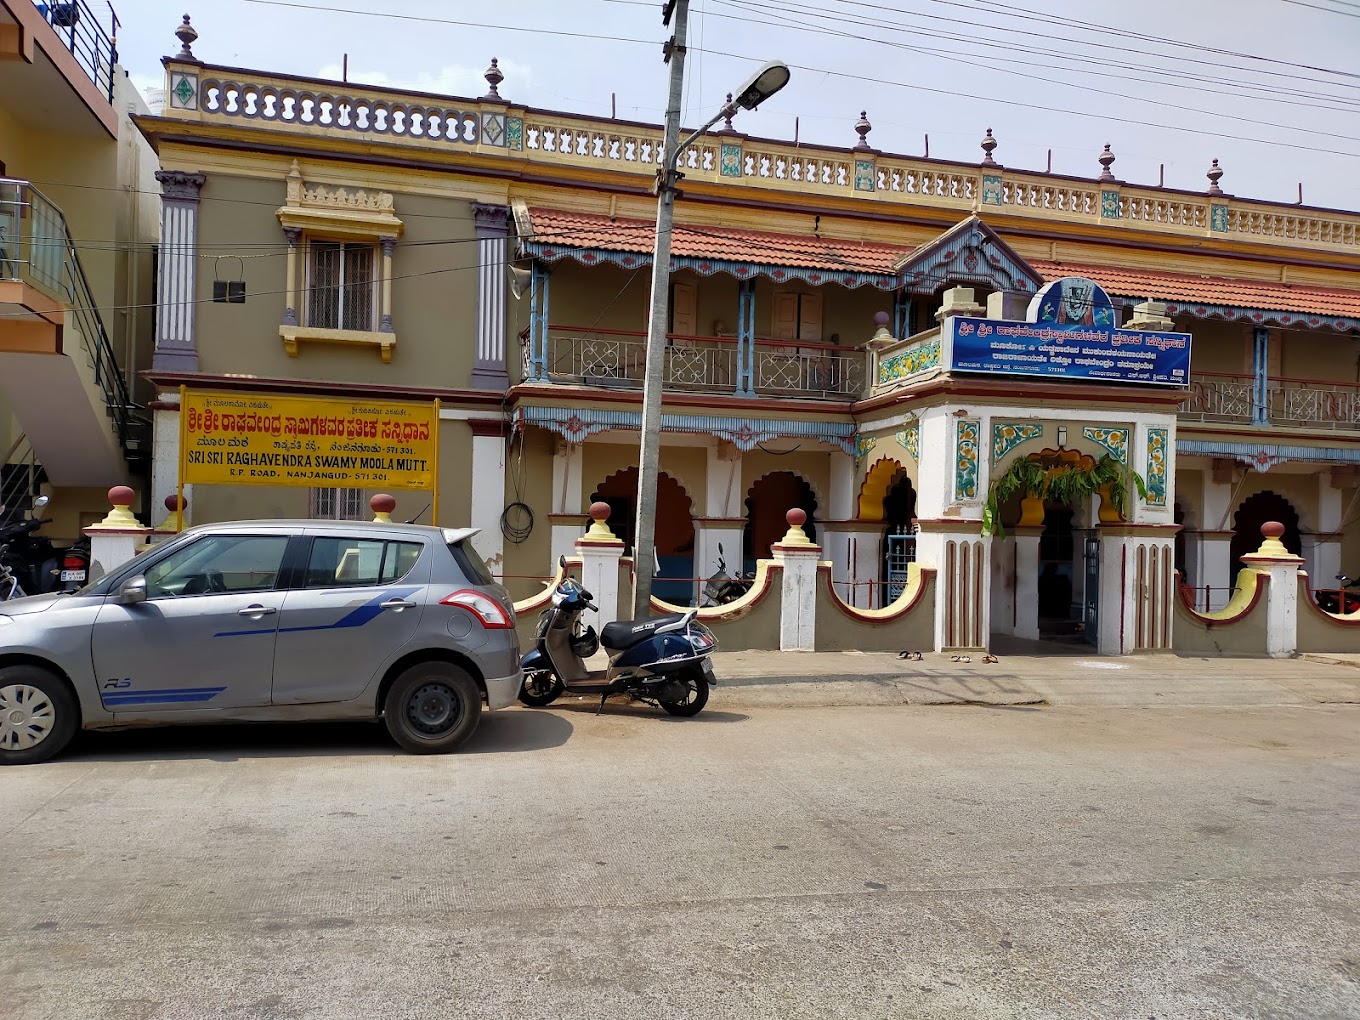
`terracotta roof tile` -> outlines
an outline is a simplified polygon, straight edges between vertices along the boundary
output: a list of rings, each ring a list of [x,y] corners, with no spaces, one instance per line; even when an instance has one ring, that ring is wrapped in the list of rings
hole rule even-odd
[[[826,271],[894,275],[893,265],[912,247],[717,227],[675,224],[671,247],[674,256],[815,269]],[[563,246],[652,254],[655,222],[543,208],[530,208],[529,213],[534,235],[524,240]]]
[[[1083,276],[1094,280],[1111,294],[1170,302],[1182,305],[1207,305],[1305,313],[1342,317],[1360,317],[1360,291],[1239,279],[1210,277],[1188,274],[1037,260],[1029,263],[1049,281],[1068,276]]]

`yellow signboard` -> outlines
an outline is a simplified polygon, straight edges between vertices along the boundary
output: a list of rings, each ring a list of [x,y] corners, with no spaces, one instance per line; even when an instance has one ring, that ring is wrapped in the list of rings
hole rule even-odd
[[[187,484],[334,487],[366,489],[437,489],[439,402],[415,403],[184,391],[180,410],[182,482]]]

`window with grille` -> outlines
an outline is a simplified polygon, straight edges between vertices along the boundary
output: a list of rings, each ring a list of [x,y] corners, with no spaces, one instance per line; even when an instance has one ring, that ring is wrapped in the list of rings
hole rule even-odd
[[[375,329],[376,249],[374,245],[312,240],[308,242],[307,325],[315,328],[371,331]]]
[[[363,490],[347,488],[312,488],[311,493],[311,506],[310,517],[314,519],[335,520],[364,520],[367,516],[363,496]]]

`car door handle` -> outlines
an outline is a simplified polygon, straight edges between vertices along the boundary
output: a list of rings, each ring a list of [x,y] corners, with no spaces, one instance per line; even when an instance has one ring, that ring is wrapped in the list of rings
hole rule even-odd
[[[278,611],[274,608],[256,604],[242,609],[237,612],[239,616],[255,618],[260,618],[267,615],[273,615]]]
[[[398,598],[394,598],[381,604],[380,608],[387,610],[401,611],[407,609],[413,609],[417,607],[417,603],[407,600]]]

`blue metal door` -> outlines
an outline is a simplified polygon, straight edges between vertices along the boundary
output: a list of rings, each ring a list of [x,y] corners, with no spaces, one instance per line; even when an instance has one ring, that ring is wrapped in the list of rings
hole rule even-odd
[[[900,596],[908,580],[909,565],[915,561],[915,536],[911,534],[899,533],[886,536],[885,573],[886,589],[884,593],[883,605],[889,605]]]
[[[1086,535],[1084,546],[1085,579],[1083,598],[1083,634],[1086,641],[1091,644],[1098,644],[1098,613],[1100,573],[1099,540],[1098,532],[1093,530]]]

